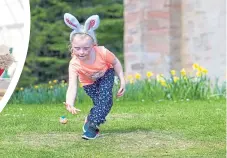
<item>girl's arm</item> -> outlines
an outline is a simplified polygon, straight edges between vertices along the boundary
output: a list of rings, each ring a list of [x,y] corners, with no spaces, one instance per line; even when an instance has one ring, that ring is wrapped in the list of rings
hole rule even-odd
[[[66,95],[66,103],[64,103],[66,107],[67,110],[73,114],[75,114],[79,111],[81,110],[75,108],[74,106],[76,98],[77,92],[77,81],[78,75],[73,71],[72,70],[70,66],[69,67],[69,78],[68,87]]]
[[[125,90],[125,81],[124,77],[123,70],[122,66],[118,58],[116,56],[115,59],[113,63],[113,65],[114,69],[118,76],[120,80],[120,84],[121,82],[120,87],[120,88],[117,94],[118,97],[120,97],[124,94]]]

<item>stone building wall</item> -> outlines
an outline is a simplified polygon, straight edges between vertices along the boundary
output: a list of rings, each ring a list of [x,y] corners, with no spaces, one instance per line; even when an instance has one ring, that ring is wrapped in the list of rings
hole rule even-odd
[[[208,74],[212,77],[216,76],[225,80],[226,76],[225,31],[225,0],[207,1],[209,0],[140,0],[124,0],[125,9],[124,12],[125,23],[124,34],[124,46],[125,66],[126,74],[133,74],[137,72],[143,74],[144,74],[148,71],[152,71],[156,74],[161,73],[168,76],[171,69],[180,70],[184,68],[188,71],[192,71],[191,65],[195,62],[208,69]]]

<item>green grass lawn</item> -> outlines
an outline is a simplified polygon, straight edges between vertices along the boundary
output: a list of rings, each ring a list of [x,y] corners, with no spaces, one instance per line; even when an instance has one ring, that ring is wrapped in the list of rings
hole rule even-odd
[[[115,102],[111,112],[107,118],[107,122],[100,128],[101,134],[98,139],[88,141],[81,139],[83,121],[91,106],[91,103],[85,104],[79,104],[77,107],[83,111],[79,114],[73,116],[65,110],[62,104],[54,105],[8,105],[0,115],[1,120],[0,125],[1,129],[0,134],[0,158],[14,158],[18,157],[23,158],[65,158],[69,157],[80,158],[100,157],[104,158],[145,157],[169,157],[180,158],[185,157],[224,158],[226,151],[225,120],[226,112],[225,108],[226,103],[224,99],[217,101],[185,101],[173,102],[169,101],[153,102],[121,102]],[[59,123],[59,117],[64,115],[68,118],[69,122],[64,125]]]

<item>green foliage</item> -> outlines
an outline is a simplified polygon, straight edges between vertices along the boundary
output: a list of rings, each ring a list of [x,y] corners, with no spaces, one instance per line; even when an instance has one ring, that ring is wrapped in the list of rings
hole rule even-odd
[[[123,64],[123,0],[111,0],[103,1],[97,0],[87,1],[76,0],[72,1],[58,0],[30,0],[31,16],[31,24],[30,41],[25,65],[19,82],[18,87],[25,87],[34,84],[43,83],[55,79],[61,80],[63,79],[67,80],[68,72],[68,63],[70,60],[70,54],[68,49],[69,41],[69,35],[72,30],[65,25],[63,19],[64,13],[68,12],[74,15],[78,18],[79,22],[84,23],[88,17],[94,14],[98,14],[100,17],[100,26],[96,32],[99,45],[103,45],[115,53]]]
[[[27,88],[16,95],[15,96],[14,101],[15,99],[15,103],[19,103],[22,99],[25,103],[29,104],[40,103],[46,102],[44,103],[51,103],[62,102],[62,100],[64,100],[66,92],[66,88],[65,86],[57,85],[53,88],[51,88],[47,86],[40,85],[36,87]]]
[[[113,92],[115,101],[148,101],[146,100],[153,101],[171,100],[175,101],[184,100],[184,101],[195,100],[224,99],[226,95],[226,90],[224,84],[219,86],[216,82],[215,88],[211,86],[210,80],[209,80],[205,74],[199,77],[193,77],[181,76],[176,82],[173,78],[177,76],[172,76],[168,79],[161,76],[157,79],[150,77],[144,80],[137,79],[131,78],[126,87],[126,91],[125,95],[121,98],[116,98],[116,95],[119,88],[119,82],[116,78]],[[66,93],[67,83],[52,84],[48,83],[23,89],[24,90],[17,90],[11,97],[9,102],[14,104],[18,103],[33,104],[56,103],[65,101],[65,97]],[[76,102],[81,103],[88,102],[90,99],[84,92],[83,88],[78,88],[77,93],[77,97]]]
[[[173,76],[172,75],[171,80],[167,81],[168,84],[167,85],[166,90],[165,88],[166,97],[173,100],[177,98],[188,99],[190,98],[195,99],[208,98],[211,93],[210,82],[210,81],[206,76],[196,77],[183,77],[182,75],[178,82],[174,82]]]

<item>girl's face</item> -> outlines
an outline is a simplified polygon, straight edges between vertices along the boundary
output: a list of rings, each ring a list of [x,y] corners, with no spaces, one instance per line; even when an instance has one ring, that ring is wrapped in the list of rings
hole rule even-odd
[[[72,54],[77,56],[80,60],[85,61],[90,59],[90,56],[93,49],[94,44],[92,38],[90,36],[82,34],[83,35],[79,34],[78,34],[74,36],[72,43]]]

